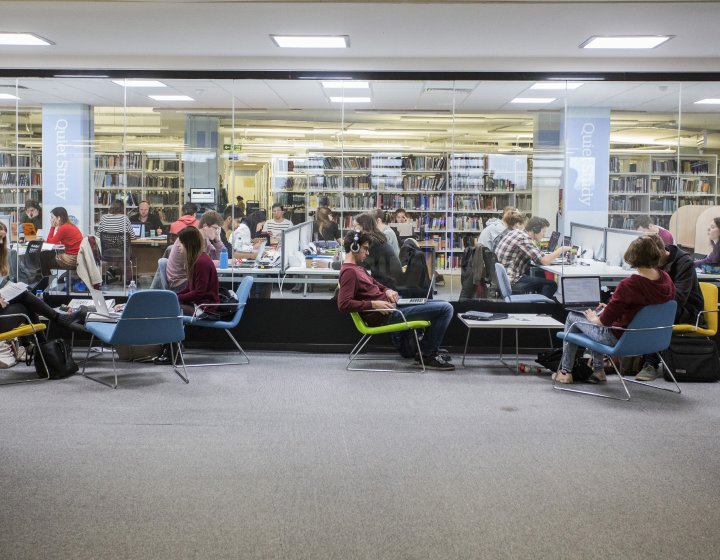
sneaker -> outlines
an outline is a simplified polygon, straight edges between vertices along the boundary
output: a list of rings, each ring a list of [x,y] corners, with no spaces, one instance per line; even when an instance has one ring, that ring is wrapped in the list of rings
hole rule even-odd
[[[445,360],[439,354],[434,356],[423,356],[423,362],[426,369],[430,370],[447,371],[451,371],[455,370],[455,366],[451,363]]]
[[[635,377],[635,381],[652,381],[656,379],[658,375],[656,368],[650,364],[646,363],[638,373]]]

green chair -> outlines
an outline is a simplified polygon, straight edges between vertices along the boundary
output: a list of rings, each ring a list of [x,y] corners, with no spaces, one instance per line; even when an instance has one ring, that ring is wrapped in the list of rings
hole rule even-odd
[[[420,348],[417,329],[424,329],[430,326],[430,322],[425,320],[417,320],[407,321],[403,313],[399,309],[395,309],[390,312],[399,313],[402,318],[401,322],[373,327],[368,326],[358,312],[350,313],[356,328],[363,336],[350,353],[346,366],[346,370],[353,371],[391,372],[402,373],[414,373],[418,370],[376,369],[378,368],[360,368],[350,367],[353,361],[368,360],[377,360],[377,358],[358,358],[359,355],[373,336],[379,334],[388,334],[404,332],[412,330],[414,335],[415,341],[420,358],[421,372],[426,371]],[[378,312],[386,312],[389,310],[368,310]]]

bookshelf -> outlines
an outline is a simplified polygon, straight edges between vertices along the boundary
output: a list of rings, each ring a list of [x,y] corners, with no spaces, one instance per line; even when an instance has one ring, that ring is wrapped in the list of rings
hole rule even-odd
[[[403,207],[416,219],[423,239],[433,241],[436,246],[436,268],[441,271],[459,267],[462,253],[462,237],[468,235],[477,236],[488,218],[496,216],[507,205],[517,206],[529,212],[531,207],[531,194],[528,188],[528,157],[524,155],[478,154],[450,154],[442,152],[386,153],[345,152],[339,153],[311,153],[304,157],[286,158],[278,157],[273,160],[271,182],[274,201],[292,209],[304,208],[306,218],[311,219],[322,198],[326,199],[343,232],[352,227],[354,217],[360,213],[380,209],[388,211]]]
[[[111,203],[117,199],[123,199],[128,209],[135,208],[142,199],[146,200],[160,213],[163,223],[170,223],[178,218],[184,198],[181,157],[176,153],[150,153],[139,151],[125,152],[96,152],[94,158],[93,183],[93,204],[94,226],[98,223],[102,214],[106,213]]]
[[[14,213],[19,207],[21,211],[26,200],[30,198],[42,202],[42,153],[40,149],[22,149],[20,150],[0,150],[0,214]]]
[[[634,218],[639,215],[651,215],[656,224],[667,228],[672,214],[679,206],[692,205],[715,205],[717,197],[717,156],[693,154],[670,155],[618,154],[610,157],[609,182],[609,209],[608,224],[612,227],[634,229]]]

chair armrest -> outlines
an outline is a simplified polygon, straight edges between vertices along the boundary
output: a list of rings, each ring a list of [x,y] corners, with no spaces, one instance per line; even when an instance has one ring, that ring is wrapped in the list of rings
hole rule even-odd
[[[378,312],[387,314],[394,313],[399,313],[402,318],[402,322],[408,327],[408,322],[405,316],[400,309],[396,308],[392,309],[377,309],[363,310],[362,313],[373,312]]]
[[[37,332],[35,328],[33,323],[29,317],[29,316],[23,313],[13,313],[11,314],[3,314],[2,317],[3,319],[13,317],[21,317],[27,320],[27,324],[32,328],[34,334],[35,333]]]
[[[209,307],[221,305],[224,306],[232,306],[236,307],[245,306],[247,302],[239,302],[237,303],[211,303],[195,304],[195,309],[194,313],[192,317],[197,318],[198,311],[202,311],[205,307]]]
[[[577,324],[585,324],[594,326],[599,328],[625,331],[629,332],[642,331],[661,330],[670,328],[671,330],[674,325],[660,326],[655,327],[633,328],[621,327],[617,326],[613,326],[597,325],[593,323],[585,321],[576,321],[570,325],[570,328]]]
[[[701,310],[698,314],[695,325],[695,329],[698,330],[699,328],[699,322],[703,314],[718,313],[718,310]]]

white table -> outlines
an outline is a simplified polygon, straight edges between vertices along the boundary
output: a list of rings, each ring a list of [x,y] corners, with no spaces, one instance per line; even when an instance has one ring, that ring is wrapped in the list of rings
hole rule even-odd
[[[576,264],[566,265],[541,265],[540,268],[546,271],[561,277],[580,276],[597,276],[603,279],[624,278],[636,273],[633,269],[625,269],[620,266],[615,266],[590,259],[577,259]]]
[[[462,323],[467,327],[467,333],[464,351],[462,361],[462,365],[464,366],[471,331],[475,329],[500,329],[500,337],[499,361],[511,371],[518,372],[519,360],[519,354],[518,331],[521,329],[564,329],[564,324],[547,315],[529,314],[508,314],[508,318],[504,319],[488,321],[470,320],[462,317],[462,313],[458,313],[457,316]],[[514,370],[503,358],[503,334],[504,330],[509,328],[515,330],[515,345],[516,349],[515,358],[515,366]],[[550,334],[550,342],[552,348],[552,335]]]
[[[304,287],[303,295],[305,296],[307,292],[307,284],[337,285],[340,270],[329,268],[288,267],[285,271],[280,287],[282,293],[282,285],[288,277],[297,278],[297,282],[293,281],[293,283],[302,283]]]

